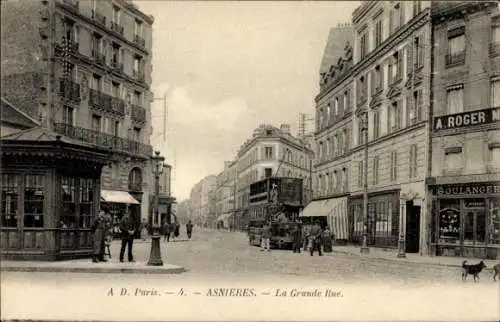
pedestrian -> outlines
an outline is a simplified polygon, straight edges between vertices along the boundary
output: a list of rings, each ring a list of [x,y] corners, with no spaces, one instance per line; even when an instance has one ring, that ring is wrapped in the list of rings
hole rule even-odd
[[[303,247],[304,251],[308,251],[309,247],[308,248],[309,244],[310,228],[310,226],[309,225],[305,225],[303,228],[303,235],[302,233],[303,239]]]
[[[133,247],[133,243],[136,226],[134,221],[127,210],[126,210],[120,222],[121,236],[120,262],[123,262],[125,249],[127,246],[128,250],[128,262],[134,262],[132,247]]]
[[[292,249],[294,253],[299,253],[302,251],[300,250],[302,243],[302,229],[300,223],[295,223],[292,229],[292,236],[293,240],[292,245]]]
[[[190,219],[186,225],[186,230],[188,238],[191,239],[192,234],[193,224],[192,225],[191,221]]]
[[[164,241],[165,241],[169,242],[170,238],[170,226],[168,222],[166,221],[165,221],[162,226],[162,234],[164,237]]]
[[[333,251],[332,242],[332,236],[328,226],[326,226],[323,233],[323,248],[324,252],[331,252]]]
[[[313,256],[315,250],[318,250],[319,256],[323,256],[322,251],[322,234],[323,234],[322,230],[318,221],[316,221],[312,228],[310,233],[312,241],[312,244],[310,248],[310,255]]]
[[[271,232],[269,224],[266,222],[263,227],[262,230],[262,234],[261,251],[266,251],[264,250],[270,251],[270,244]]]
[[[145,241],[147,237],[148,233],[147,224],[146,219],[143,219],[140,226],[140,232],[142,241]]]
[[[104,248],[105,244],[106,230],[105,213],[101,210],[93,223],[92,227],[93,237],[93,255],[92,262],[97,263],[101,261],[105,262],[104,255]]]

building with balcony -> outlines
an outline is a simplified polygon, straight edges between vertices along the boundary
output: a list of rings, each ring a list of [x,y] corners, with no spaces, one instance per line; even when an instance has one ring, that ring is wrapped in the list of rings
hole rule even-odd
[[[349,176],[352,124],[353,98],[353,78],[348,76],[353,68],[352,46],[353,38],[352,29],[351,34],[351,38],[344,37],[345,41],[342,52],[336,51],[339,55],[334,59],[330,59],[331,64],[326,72],[320,73],[320,91],[316,98],[315,146],[316,150],[314,164],[314,186],[313,201],[308,204],[300,216],[305,217],[323,217],[324,224],[329,226],[336,239],[344,241],[348,239],[347,226],[347,199],[349,195]],[[329,55],[330,41],[338,41],[329,37],[324,55]]]
[[[500,250],[500,129],[500,73],[500,15],[497,2],[477,2],[453,1],[434,4],[432,12],[434,37],[433,74],[432,108],[431,171],[428,180],[428,193],[432,211],[432,216],[428,222],[430,229],[428,237],[433,255],[469,257],[482,257],[497,258]]]
[[[216,175],[208,175],[194,185],[190,192],[188,211],[189,213],[189,218],[193,224],[202,227],[208,227],[210,223],[214,222],[216,217],[215,208],[215,196],[214,196],[216,181]]]
[[[217,222],[222,222],[224,228],[229,228],[229,218],[235,210],[235,202],[234,204],[236,189],[236,162],[232,161],[224,161],[224,168],[216,177],[216,182],[214,194],[215,200],[215,210],[217,217]]]
[[[110,151],[107,165],[103,167],[100,179],[101,200],[96,206],[105,208],[113,214],[119,216],[127,206],[137,221],[147,217],[149,210],[149,199],[154,187],[150,159],[153,151],[150,144],[151,126],[150,102],[153,96],[150,90],[151,78],[151,61],[153,17],[145,14],[129,1],[91,0],[87,1],[69,0],[51,0],[47,1],[10,1],[2,2],[4,28],[2,28],[2,96],[32,118],[40,121],[42,127],[83,144]],[[65,226],[79,228],[75,217],[61,215]],[[78,233],[74,233],[70,245],[77,245]]]

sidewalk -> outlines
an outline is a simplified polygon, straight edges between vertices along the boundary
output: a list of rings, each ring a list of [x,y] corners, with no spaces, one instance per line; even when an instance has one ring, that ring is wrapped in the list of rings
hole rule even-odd
[[[397,258],[398,253],[396,249],[384,250],[386,249],[375,248],[371,247],[368,254],[364,254],[360,253],[360,246],[333,246],[333,253],[340,253],[350,255],[376,259],[381,260],[397,262],[436,266],[461,267],[464,260],[466,260],[470,264],[475,264],[482,260],[484,261],[487,266],[486,270],[491,270],[493,266],[499,262],[498,260],[486,260],[475,258],[449,257],[443,256],[431,256],[409,253],[407,253],[405,258]]]

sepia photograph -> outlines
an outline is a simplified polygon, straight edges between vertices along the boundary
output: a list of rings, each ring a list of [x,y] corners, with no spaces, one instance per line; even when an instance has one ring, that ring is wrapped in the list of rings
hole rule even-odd
[[[500,10],[498,1],[419,1],[91,0],[1,0],[0,167],[0,320],[5,321],[500,321]]]

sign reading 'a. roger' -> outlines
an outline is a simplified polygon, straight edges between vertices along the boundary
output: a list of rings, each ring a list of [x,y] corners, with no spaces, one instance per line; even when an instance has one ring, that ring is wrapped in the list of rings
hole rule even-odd
[[[491,108],[488,109],[472,111],[456,114],[437,117],[434,118],[433,127],[434,131],[437,131],[450,129],[487,124],[498,122],[500,121],[500,108]]]

